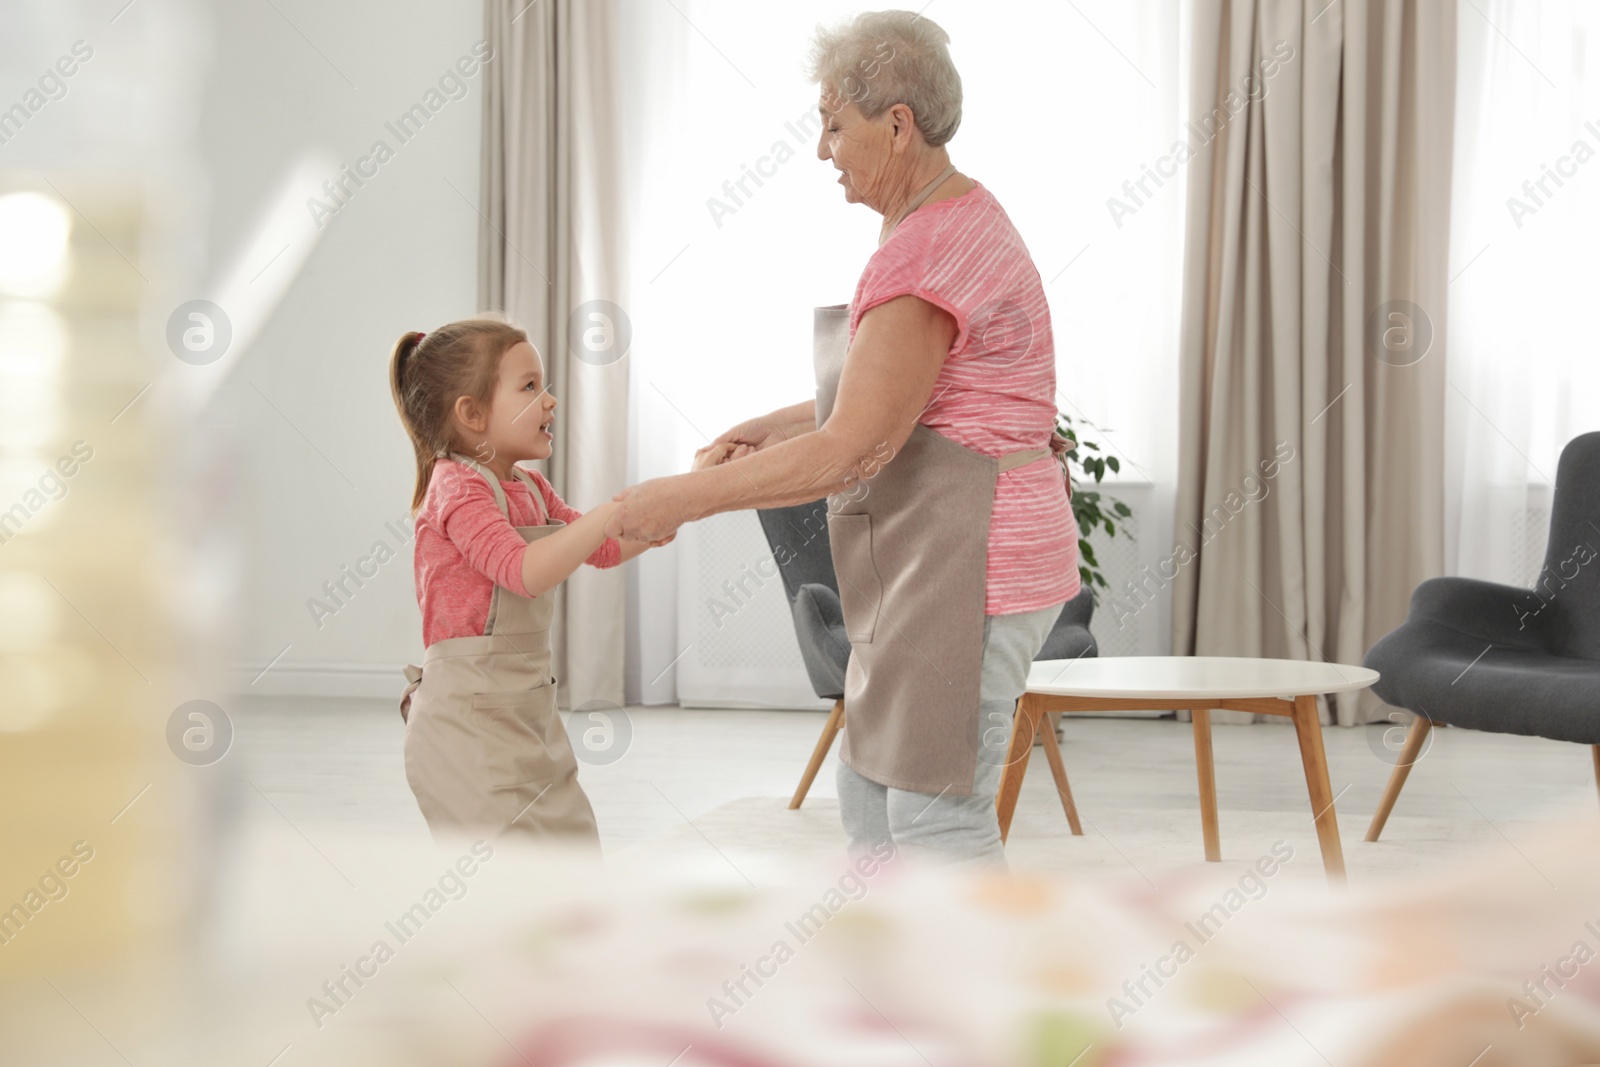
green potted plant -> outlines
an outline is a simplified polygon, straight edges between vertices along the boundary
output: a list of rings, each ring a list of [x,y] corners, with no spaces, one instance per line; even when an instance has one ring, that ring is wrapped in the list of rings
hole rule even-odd
[[[1100,589],[1111,589],[1100,568],[1088,536],[1102,527],[1108,539],[1117,536],[1116,518],[1131,517],[1131,509],[1119,499],[1103,495],[1098,489],[1079,489],[1091,476],[1097,486],[1107,471],[1120,472],[1120,462],[1114,455],[1101,455],[1100,444],[1079,437],[1071,416],[1058,412],[1056,433],[1066,440],[1068,447],[1057,455],[1068,478],[1070,501],[1079,534],[1079,567],[1082,586],[1091,590],[1098,606]],[[1099,429],[1085,419],[1080,421],[1092,428]]]

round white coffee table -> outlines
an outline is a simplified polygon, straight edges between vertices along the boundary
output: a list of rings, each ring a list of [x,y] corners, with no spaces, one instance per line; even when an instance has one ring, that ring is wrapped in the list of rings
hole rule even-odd
[[[1007,758],[996,803],[1003,839],[1007,836],[1035,735],[1041,739],[1073,834],[1082,833],[1054,731],[1046,713],[1068,711],[1188,710],[1192,713],[1206,860],[1221,861],[1209,712],[1212,708],[1287,716],[1295,725],[1322,857],[1330,882],[1343,882],[1345,872],[1315,695],[1366,688],[1379,678],[1377,671],[1344,664],[1234,657],[1108,657],[1034,661],[1014,721]]]

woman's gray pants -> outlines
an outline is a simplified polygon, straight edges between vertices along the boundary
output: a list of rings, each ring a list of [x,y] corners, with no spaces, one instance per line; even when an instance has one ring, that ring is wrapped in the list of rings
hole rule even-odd
[[[1026,613],[985,616],[980,688],[979,750],[971,795],[929,794],[889,787],[865,778],[840,761],[837,768],[837,786],[842,822],[854,854],[884,842],[907,854],[976,866],[1006,866],[994,803],[1007,753],[1016,703],[1024,691],[1030,667],[1063,607],[1063,603]]]

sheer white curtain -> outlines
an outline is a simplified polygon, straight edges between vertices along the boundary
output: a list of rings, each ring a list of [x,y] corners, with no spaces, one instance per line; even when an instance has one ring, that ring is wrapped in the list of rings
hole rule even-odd
[[[694,449],[739,420],[812,396],[811,308],[848,301],[876,242],[880,218],[864,206],[845,203],[830,164],[817,159],[817,90],[802,77],[804,56],[816,25],[850,15],[859,6],[830,0],[801,4],[752,4],[738,0],[629,0],[623,4],[630,173],[638,192],[629,237],[633,265],[632,476],[642,479],[686,471]],[[1147,173],[1182,135],[1179,5],[1167,0],[1080,0],[1075,5],[1033,0],[941,1],[923,9],[948,32],[965,91],[964,121],[949,149],[958,168],[990,187],[1016,223],[1045,281],[1054,319],[1061,410],[1109,428],[1096,438],[1124,459],[1124,476],[1154,483],[1142,541],[1153,562],[1169,544],[1175,444],[1175,348],[1183,171],[1154,180]],[[637,655],[629,665],[629,700],[671,701],[670,679],[652,684],[682,650],[676,631],[673,545],[642,557],[629,595]]]
[[[1600,428],[1600,348],[1593,311],[1600,284],[1594,241],[1600,234],[1600,4],[1593,0],[1462,0],[1459,12],[1459,74],[1452,232],[1447,408],[1446,565],[1449,572],[1522,585],[1532,584],[1542,560],[1549,496],[1561,447],[1575,435]]]

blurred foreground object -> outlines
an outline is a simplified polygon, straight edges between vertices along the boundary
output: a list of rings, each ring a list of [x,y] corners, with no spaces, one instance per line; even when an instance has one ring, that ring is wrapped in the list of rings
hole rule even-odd
[[[247,866],[226,876],[243,893],[219,915],[172,1041],[193,1053],[184,1063],[527,1067],[713,1067],[977,1067],[1232,1067],[1334,1064],[1344,1067],[1549,1067],[1600,1062],[1600,823],[1585,821],[1421,881],[1327,890],[1314,851],[1281,840],[1254,861],[1183,869],[1157,885],[1138,877],[999,876],[907,866],[895,856],[799,867],[770,854],[626,851],[603,869],[555,852],[524,853],[508,843],[465,842],[436,852],[372,840],[318,836],[316,851],[339,858],[337,875],[286,826],[250,844]],[[133,1063],[153,1062],[156,1050],[123,1047]]]

